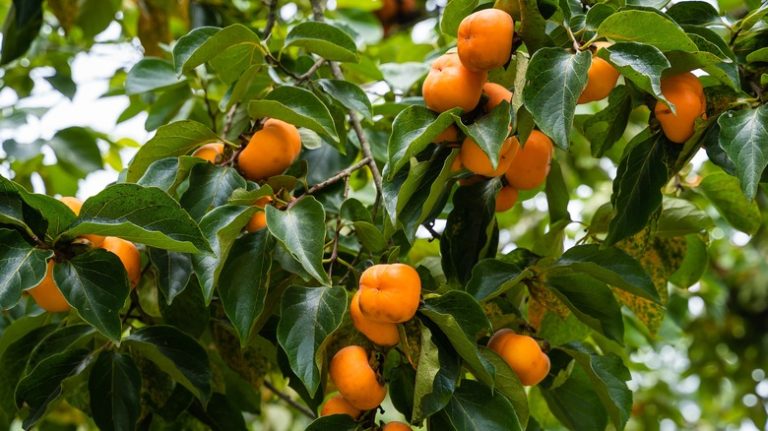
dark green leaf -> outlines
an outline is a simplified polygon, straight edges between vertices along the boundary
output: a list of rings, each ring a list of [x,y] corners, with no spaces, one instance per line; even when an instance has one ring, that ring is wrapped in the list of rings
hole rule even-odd
[[[583,272],[597,279],[636,295],[658,302],[659,298],[652,281],[643,268],[640,263],[620,249],[613,247],[605,247],[595,244],[587,244],[573,247],[564,253],[555,265],[573,269],[579,272]]]
[[[157,272],[157,286],[163,297],[168,305],[172,303],[175,297],[184,291],[188,284],[193,272],[192,264],[190,255],[176,252],[171,252],[164,250],[151,247],[148,249],[149,258]]]
[[[551,411],[564,426],[573,431],[588,430],[604,430],[607,425],[608,415],[588,376],[580,367],[576,367],[568,379],[561,385],[553,389],[541,389],[541,393],[546,401],[547,405]]]
[[[609,226],[609,232],[605,240],[607,244],[614,244],[618,241],[638,232],[645,226],[651,217],[661,207],[662,197],[661,189],[668,180],[668,171],[666,163],[668,144],[660,133],[650,136],[643,131],[630,143],[619,165],[616,177],[613,183],[613,192],[611,200],[615,209],[616,213]]]
[[[688,1],[674,4],[666,10],[666,14],[680,24],[697,24],[722,23],[719,12],[711,4],[704,1]]]
[[[358,430],[360,425],[351,416],[344,414],[335,414],[318,418],[308,425],[305,431],[326,431],[330,430],[339,431],[354,431]]]
[[[121,328],[119,313],[129,293],[129,284],[126,272],[119,258],[114,254],[101,249],[94,249],[70,260],[57,263],[54,267],[53,272],[54,280],[69,304],[76,309],[80,316],[106,336],[115,341],[120,340]]]
[[[426,299],[421,310],[423,314],[438,326],[448,339],[453,347],[463,359],[478,379],[493,387],[495,368],[480,354],[476,341],[478,337],[490,333],[491,326],[479,303],[467,293],[460,291],[451,291],[439,297]]]
[[[305,127],[331,139],[338,143],[338,136],[335,123],[328,108],[310,91],[298,87],[282,86],[275,89],[263,98],[258,100],[252,100],[247,108],[250,116],[257,118],[268,117],[282,120],[299,127]]]
[[[488,157],[494,169],[498,166],[498,162],[502,145],[509,134],[509,129],[512,118],[509,104],[504,100],[488,114],[482,117],[467,128],[458,118],[456,123],[468,136],[472,138]]]
[[[526,75],[526,84],[523,94],[524,104],[543,133],[550,137],[557,146],[564,149],[568,149],[573,117],[577,101],[587,82],[587,72],[591,63],[591,55],[587,52],[580,52],[574,55],[560,48],[543,48],[536,52],[530,60]]]
[[[416,376],[414,386],[414,403],[411,420],[417,422],[436,413],[444,408],[450,400],[460,376],[461,362],[459,357],[442,334],[433,332],[424,325],[421,331],[421,346],[416,371]]]
[[[79,219],[72,227],[61,235],[66,238],[73,238],[83,234],[94,234],[120,237],[127,240],[173,251],[194,252],[209,250],[209,245],[195,222],[168,194],[158,188],[126,183],[110,185],[98,194],[86,200],[83,204]]]
[[[704,230],[708,230],[714,227],[714,222],[707,213],[700,209],[693,203],[687,200],[669,197],[665,197],[663,201],[662,212],[656,226],[656,236],[669,237],[681,236],[693,233],[699,233]]]
[[[235,408],[230,398],[220,393],[213,393],[210,400],[204,408],[199,402],[195,402],[190,408],[189,411],[202,422],[210,427],[211,430],[218,431],[248,431],[246,424],[241,411]]]
[[[604,283],[584,273],[550,273],[547,280],[551,290],[582,322],[620,344],[623,344],[624,328],[620,307],[609,287]]]
[[[179,74],[190,71],[196,67],[221,55],[231,57],[231,52],[237,52],[242,59],[247,59],[249,64],[259,64],[263,62],[263,52],[258,35],[242,24],[233,24],[214,33],[214,29],[209,28],[205,30],[198,29],[179,39],[178,43],[173,52],[174,56],[175,72]]]
[[[316,22],[302,22],[291,29],[285,39],[285,47],[298,46],[303,48],[308,51],[319,55],[329,61],[357,62],[357,49],[354,41],[347,33],[335,26],[326,23]]]
[[[396,116],[392,125],[392,131],[388,144],[388,160],[390,165],[388,179],[392,180],[397,173],[417,154],[424,150],[437,136],[454,123],[454,115],[459,111],[455,110],[447,111],[439,115],[422,106],[412,105],[402,111]]]
[[[372,119],[372,108],[371,103],[364,91],[358,86],[350,82],[342,80],[321,79],[317,82],[324,91],[348,109],[358,112],[367,119]]]
[[[174,69],[177,74],[181,74],[185,63],[195,52],[202,45],[214,35],[221,31],[221,28],[206,26],[193,29],[188,33],[178,39],[173,49]],[[225,45],[221,44],[215,52],[222,52]]]
[[[243,345],[249,339],[254,322],[259,318],[263,310],[270,279],[270,271],[272,263],[272,249],[274,242],[265,229],[246,235],[236,240],[223,267],[219,281],[219,292],[224,310],[232,324]]]
[[[523,431],[522,427],[510,401],[500,393],[494,391],[478,382],[470,380],[464,380],[454,394],[446,408],[431,418],[429,424],[430,429],[436,429],[448,431]]]
[[[645,92],[653,95],[658,99],[668,103],[661,92],[661,76],[663,71],[672,66],[660,50],[653,46],[634,42],[620,42],[598,51],[597,55],[612,64],[625,78],[630,80]]]
[[[311,396],[315,394],[319,386],[324,355],[324,343],[327,337],[340,326],[347,308],[347,293],[343,288],[316,287],[304,287],[294,286],[287,289],[283,294],[280,307],[280,319],[277,329],[277,339],[280,345],[287,355],[292,370],[304,384]]]
[[[16,230],[0,229],[0,268],[4,268],[0,276],[0,309],[8,309],[16,305],[20,298],[23,290],[36,286],[42,281],[46,273],[46,262],[54,253],[50,250],[34,249]]]
[[[176,190],[179,186],[187,177],[192,168],[198,164],[207,162],[197,157],[185,156],[179,157],[168,157],[160,159],[150,164],[143,176],[136,183],[148,187],[157,187],[165,191],[172,196],[175,196]]]
[[[559,221],[570,221],[571,219],[567,208],[569,201],[569,192],[561,171],[560,164],[556,161],[552,161],[550,165],[550,170],[547,176],[545,187],[547,199],[549,215],[550,227]]]
[[[7,64],[16,59],[24,55],[38,35],[43,22],[43,0],[28,0],[22,1],[16,0],[11,3],[4,21],[2,31],[2,52],[0,56],[0,66]]]
[[[171,87],[179,84],[185,81],[177,76],[172,65],[168,61],[157,58],[144,58],[134,65],[128,73],[125,84],[126,94],[130,95],[143,93]]]
[[[474,10],[478,3],[478,0],[450,0],[447,4],[440,20],[440,29],[444,34],[455,37],[457,36],[458,29],[461,21]]]
[[[104,351],[98,357],[91,371],[88,384],[90,397],[91,409],[94,421],[100,429],[108,431],[116,430],[125,431],[134,430],[140,414],[140,402],[141,376],[136,366],[130,356],[112,351]]]
[[[719,139],[719,143],[729,157],[733,161],[745,195],[750,200],[754,199],[762,175],[768,165],[768,106],[763,105],[755,109],[749,109],[737,111],[728,111],[719,116],[718,123],[721,129]]]
[[[284,211],[279,210],[271,206],[266,206],[267,225],[269,230],[283,245],[297,262],[316,280],[325,285],[329,285],[329,279],[322,265],[323,252],[325,245],[325,212],[323,206],[313,197],[309,196]]]
[[[201,401],[206,402],[211,394],[211,371],[206,351],[197,341],[172,326],[157,325],[149,326],[136,330],[124,340],[125,344],[156,364],[162,370],[167,373],[176,381],[192,392]]]
[[[180,203],[195,220],[199,220],[211,209],[222,205],[227,202],[234,190],[246,187],[246,180],[233,168],[214,165],[210,163],[204,163],[193,166],[189,174],[189,187],[180,199]]]
[[[595,157],[602,157],[623,135],[628,123],[630,114],[632,110],[632,99],[628,91],[626,86],[622,85],[615,88],[610,95],[608,101],[608,106],[601,111],[588,118],[584,123],[582,127],[584,135],[588,138],[591,144],[592,155]]]
[[[527,425],[529,418],[529,408],[527,395],[525,389],[518,376],[500,356],[488,348],[481,348],[481,353],[494,367],[496,371],[494,389],[504,395],[513,405],[515,414],[523,427]]]
[[[139,180],[150,165],[157,160],[172,156],[179,156],[189,153],[196,148],[207,143],[218,141],[217,135],[204,125],[193,120],[184,120],[169,124],[158,129],[154,137],[145,143],[135,155],[128,168],[127,181],[134,182]]]
[[[100,152],[94,135],[86,129],[79,127],[70,127],[57,132],[49,143],[50,147],[54,150],[59,164],[68,171],[75,173],[80,177],[84,177],[89,173],[103,168],[103,164]]]
[[[479,261],[472,271],[472,276],[466,286],[466,291],[472,295],[478,300],[490,299],[503,293],[518,284],[522,279],[528,275],[527,268],[536,263],[539,257],[527,250],[519,248],[498,259],[486,259]]]

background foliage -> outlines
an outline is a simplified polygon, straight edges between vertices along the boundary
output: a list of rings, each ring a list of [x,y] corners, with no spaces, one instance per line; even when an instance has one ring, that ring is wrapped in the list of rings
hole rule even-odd
[[[128,429],[138,420],[143,429],[304,429],[324,396],[326,358],[344,344],[367,342],[349,328],[344,291],[326,286],[355,287],[360,271],[369,263],[406,260],[420,269],[426,296],[417,319],[402,328],[408,341],[382,358],[390,392],[383,417],[412,419],[442,430],[470,420],[483,422],[480,429],[605,429],[765,429],[767,421],[768,293],[765,170],[768,160],[768,6],[757,1],[667,2],[662,0],[516,1],[517,50],[507,67],[492,71],[490,79],[514,90],[511,118],[517,134],[526,136],[535,124],[559,146],[545,187],[524,193],[513,210],[493,216],[492,205],[497,179],[459,188],[448,166],[457,151],[429,144],[446,125],[462,119],[458,111],[437,115],[423,107],[419,86],[432,60],[454,44],[457,25],[470,11],[492,5],[474,0],[402,3],[394,18],[379,19],[380,1],[338,0],[324,10],[309,3],[181,0],[5,0],[0,78],[2,148],[0,192],[0,427],[39,425],[41,429],[73,429],[77,426]],[[29,124],[44,125],[49,107],[35,104],[40,93],[54,91],[71,100],[82,90],[71,66],[77,57],[128,45],[145,57],[113,73],[103,97],[129,101],[116,123],[133,121],[154,134],[143,145],[110,131],[91,128],[73,111],[68,126],[41,133],[38,139],[21,139],[15,131]],[[300,160],[284,174],[259,185],[244,180],[232,165],[214,166],[188,156],[198,145],[218,139],[240,146],[267,115],[300,126],[304,148]],[[144,266],[141,286],[130,292],[119,264],[107,253],[92,250],[73,257],[54,275],[77,312],[59,316],[43,313],[22,292],[40,281],[53,244],[64,245],[80,234],[112,234],[141,244]],[[660,95],[661,74],[698,69],[708,100],[708,118],[684,146],[667,143],[649,109]],[[504,326],[531,329],[551,346],[552,371],[543,384],[524,392],[507,367],[483,347],[491,330]],[[579,94],[589,62],[588,45],[602,37],[617,43],[599,54],[619,69],[624,78],[606,101],[577,106],[565,93]],[[283,211],[267,208],[269,231],[240,235],[257,199],[272,192],[286,201],[313,191]],[[496,149],[511,117],[499,110],[466,126],[463,131]],[[78,194],[88,198],[78,219],[49,196]],[[119,173],[118,184],[94,186],[102,169]],[[323,185],[341,171],[349,178]],[[290,333],[310,334],[297,343]],[[344,420],[334,429],[355,429]]]

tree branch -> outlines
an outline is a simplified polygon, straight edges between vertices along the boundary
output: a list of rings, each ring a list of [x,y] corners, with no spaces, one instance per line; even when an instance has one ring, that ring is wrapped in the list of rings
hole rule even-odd
[[[264,29],[263,38],[265,40],[269,39],[270,36],[276,22],[277,16],[277,10],[278,0],[268,0],[267,4],[268,8],[267,21]]]
[[[316,414],[308,408],[297,402],[290,397],[286,394],[277,389],[272,383],[267,380],[264,380],[263,385],[268,389],[275,395],[284,401],[292,407],[301,413],[313,420],[317,418]]]
[[[322,58],[320,58],[303,74],[298,77],[298,83],[300,83],[307,80],[308,79],[324,64],[326,60]]]
[[[353,165],[352,165],[340,171],[333,176],[315,185],[308,189],[306,193],[307,195],[312,194],[320,190],[336,183],[341,180],[348,178],[353,172],[369,164],[371,158],[365,157]]]

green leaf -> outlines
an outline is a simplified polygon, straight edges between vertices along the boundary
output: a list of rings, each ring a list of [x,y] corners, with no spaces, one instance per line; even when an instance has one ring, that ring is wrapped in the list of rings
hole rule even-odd
[[[411,105],[396,116],[392,125],[392,131],[388,143],[388,158],[390,167],[388,177],[390,181],[403,167],[409,163],[410,159],[428,147],[437,136],[454,123],[454,116],[459,110],[450,110],[438,115],[423,106]]]
[[[125,90],[127,95],[139,94],[175,86],[180,84],[185,81],[177,76],[172,65],[168,61],[157,58],[144,58],[134,65],[128,73],[125,83]]]
[[[141,186],[136,184],[119,183],[107,187],[100,193],[86,200],[83,204],[79,218],[75,224],[61,235],[65,238],[73,238],[85,234],[92,234],[121,237],[127,240],[173,251],[194,253],[211,249],[199,228],[186,211],[166,193],[158,188]]]
[[[309,91],[298,87],[282,86],[275,89],[263,98],[258,100],[252,100],[248,105],[248,114],[255,118],[269,117],[282,120],[299,127],[305,127],[331,139],[335,142],[339,141],[335,123],[328,109],[316,95]]]
[[[160,127],[153,138],[146,142],[138,151],[129,165],[127,175],[127,181],[132,182],[138,181],[153,162],[166,157],[184,155],[204,144],[219,141],[217,135],[206,126],[195,121],[189,120],[183,120]]]
[[[722,172],[705,175],[699,186],[699,188],[721,214],[733,227],[749,234],[755,233],[759,228],[761,224],[761,216],[759,208],[756,202],[752,200],[748,200],[741,191],[738,179]]]
[[[506,0],[512,3],[517,3],[517,8],[519,8],[520,19],[515,21],[520,22],[520,31],[516,32],[524,42],[529,52],[533,53],[544,47],[553,45],[554,44],[547,32],[547,20],[543,17],[539,7],[539,2],[536,0]],[[501,0],[499,3],[505,3]]]
[[[69,349],[74,349],[88,346],[97,330],[90,325],[82,323],[77,323],[72,325],[59,327],[44,338],[33,350],[27,362],[26,369],[28,371],[32,370],[52,356],[62,353]]]
[[[454,348],[463,359],[476,377],[488,385],[493,387],[495,369],[480,353],[476,341],[478,337],[488,334],[492,328],[479,303],[467,293],[460,291],[450,291],[438,297],[425,299],[424,304],[420,311],[440,328]]]
[[[24,420],[23,424],[24,428],[29,429],[44,416],[49,404],[62,394],[62,384],[65,379],[81,372],[84,364],[89,358],[90,352],[85,349],[71,349],[61,353],[51,356],[42,362],[19,381],[15,394],[17,404],[26,403],[30,408],[30,413]]]
[[[620,357],[609,353],[604,356],[598,355],[586,346],[578,343],[572,343],[558,348],[571,355],[583,369],[591,382],[591,386],[602,402],[616,429],[624,429],[630,415],[632,407],[632,394],[625,382],[631,379],[629,371],[624,365]]]
[[[459,284],[465,284],[469,279],[473,268],[480,259],[495,256],[498,238],[498,230],[495,217],[495,200],[496,194],[500,187],[500,183],[494,180],[482,182],[469,186],[461,186],[453,196],[453,209],[447,219],[446,227],[441,237],[440,246],[442,268],[449,281],[453,280]]]
[[[230,205],[223,205],[209,212],[200,222],[200,227],[211,246],[212,252],[192,255],[192,264],[203,291],[206,305],[210,303],[214,290],[217,285],[223,267],[233,243],[256,211],[255,207]]]
[[[755,109],[749,109],[737,111],[727,111],[718,118],[718,124],[721,129],[719,139],[719,143],[735,166],[737,175],[747,199],[752,200],[756,196],[758,185],[768,163],[768,106],[763,105]]]
[[[366,94],[360,87],[350,82],[342,80],[321,79],[316,81],[325,92],[348,109],[359,113],[368,120],[372,120],[372,108],[371,103]]]
[[[606,247],[596,244],[587,244],[573,247],[564,253],[555,263],[555,267],[563,267],[572,269],[576,271],[585,273],[601,281],[631,293],[654,301],[659,303],[659,296],[650,278],[640,264],[633,258],[620,249],[613,247]]]
[[[450,431],[522,431],[523,429],[512,405],[508,399],[499,392],[495,392],[481,383],[470,380],[464,380],[456,391],[445,409],[429,419],[429,428]]]
[[[350,416],[345,414],[333,414],[335,415],[324,416],[316,419],[308,425],[305,431],[326,431],[330,430],[339,431],[355,431],[359,429],[359,425],[357,421]]]
[[[669,237],[682,236],[693,233],[698,233],[709,230],[714,227],[714,222],[709,215],[690,201],[678,198],[665,197],[662,206],[662,212],[656,226],[656,236]]]
[[[74,173],[79,177],[83,178],[89,173],[103,168],[103,162],[94,134],[82,127],[70,127],[58,131],[49,143],[50,146],[56,155],[57,161],[66,171]]]
[[[590,142],[592,155],[597,158],[604,156],[607,151],[622,137],[627,126],[632,108],[632,99],[625,85],[620,85],[613,90],[608,99],[608,106],[601,111],[588,118],[582,125],[582,131],[584,135]]]
[[[225,262],[219,280],[218,288],[224,310],[232,324],[242,344],[246,343],[250,336],[254,323],[261,315],[264,309],[265,300],[269,286],[272,257],[272,250],[274,242],[265,229],[246,235],[235,241]]]
[[[103,351],[98,357],[90,373],[88,384],[93,417],[94,421],[99,428],[106,431],[119,430],[129,431],[134,429],[139,418],[141,408],[140,403],[141,376],[138,369],[130,356],[112,351]]]
[[[440,22],[440,29],[444,34],[455,37],[457,36],[458,28],[462,20],[473,11],[478,4],[478,0],[450,0],[445,7]]]
[[[180,203],[195,220],[200,220],[211,209],[222,205],[227,202],[232,193],[237,189],[246,187],[246,181],[234,168],[219,166],[209,163],[202,163],[192,167],[189,174],[189,186],[186,192],[181,196]]]
[[[660,50],[651,45],[633,42],[620,42],[598,51],[597,55],[612,64],[626,78],[630,80],[642,90],[669,104],[661,91],[661,73],[672,66]]]
[[[215,58],[220,55],[231,57],[232,52],[237,52],[242,59],[247,59],[249,64],[258,64],[263,63],[263,49],[258,35],[242,24],[234,24],[217,31],[209,27],[194,30],[180,39],[174,49],[173,53],[174,57],[175,73],[180,74],[188,72],[198,66]],[[245,69],[241,64],[241,70]]]
[[[756,62],[768,62],[768,47],[764,47],[750,53],[746,57],[747,62],[751,63]]]
[[[340,326],[347,308],[347,297],[346,290],[342,288],[291,286],[283,293],[280,308],[280,320],[277,327],[277,339],[281,347],[285,351],[292,370],[299,378],[308,390],[310,396],[314,396],[319,386],[324,355],[324,343],[328,336]]]
[[[490,299],[503,293],[515,286],[528,275],[527,268],[535,264],[539,257],[525,249],[519,248],[499,258],[481,260],[472,270],[472,276],[464,289],[479,301]]]
[[[0,176],[0,222],[20,227],[31,237],[36,234],[41,239],[54,239],[76,219],[75,214],[64,204],[56,199],[46,195],[30,193],[24,189],[21,185]]]
[[[640,133],[628,146],[622,159],[619,164],[616,177],[613,183],[613,192],[611,200],[616,213],[609,226],[609,231],[605,241],[608,244],[614,244],[618,241],[638,232],[645,226],[650,218],[660,207],[662,200],[661,188],[665,185],[669,177],[666,161],[668,144],[660,133],[650,136],[646,133]]]
[[[593,329],[618,343],[623,345],[624,327],[620,307],[608,286],[604,283],[586,273],[549,273],[547,279],[549,288],[581,321]]]
[[[309,196],[301,199],[298,203],[283,211],[277,209],[272,206],[266,206],[267,226],[269,230],[288,251],[295,260],[316,280],[325,285],[329,285],[330,281],[322,265],[322,261],[325,242],[325,212],[322,204],[313,197]]]
[[[0,267],[4,270],[0,274],[0,309],[9,309],[17,304],[23,290],[36,286],[42,281],[46,273],[47,262],[53,255],[53,251],[33,248],[16,230],[0,229]]]
[[[157,187],[165,191],[171,196],[175,196],[177,188],[185,181],[194,166],[207,162],[197,157],[185,156],[179,157],[169,157],[163,158],[151,163],[142,177],[136,183],[146,187]]]
[[[554,226],[558,222],[570,222],[571,218],[567,208],[568,204],[570,200],[569,195],[569,191],[565,183],[560,165],[557,161],[550,162],[550,169],[546,179],[545,188],[547,199],[550,226]]]
[[[526,77],[527,82],[523,94],[524,104],[543,133],[550,137],[557,146],[564,149],[568,149],[573,117],[577,101],[587,82],[587,73],[591,63],[591,54],[587,52],[580,52],[574,55],[560,48],[543,48],[536,52],[529,62]]]
[[[148,252],[149,258],[156,271],[157,276],[156,280],[158,289],[165,300],[166,304],[170,305],[177,296],[185,290],[193,273],[192,263],[190,255],[149,247]]]
[[[529,409],[528,400],[525,388],[517,375],[504,360],[498,354],[487,348],[481,348],[481,353],[496,369],[494,389],[505,396],[513,405],[515,414],[523,427],[527,425],[529,418]]]
[[[600,25],[598,29],[598,35],[619,42],[638,42],[654,46],[663,52],[672,51],[687,51],[691,52],[698,51],[696,44],[688,37],[682,28],[676,23],[657,11],[645,10],[622,10],[606,18]]]
[[[608,415],[599,397],[593,388],[593,384],[581,367],[576,367],[566,381],[558,387],[551,389],[541,388],[541,392],[550,410],[564,426],[573,431],[584,430],[602,430],[606,428]]]
[[[212,375],[207,354],[204,348],[194,339],[174,327],[163,325],[156,325],[142,328],[134,331],[124,339],[124,344],[153,362],[163,371],[194,394],[199,399],[205,403],[210,398],[211,392]]]
[[[416,371],[416,376],[414,386],[414,402],[411,420],[416,423],[436,413],[444,408],[450,400],[460,378],[461,362],[459,357],[442,334],[435,332],[422,325],[421,334],[421,346]]]
[[[3,66],[24,55],[36,38],[42,26],[43,20],[43,0],[32,0],[20,1],[16,0],[11,3],[4,21],[2,31],[2,51],[0,55],[0,66]]]
[[[469,137],[471,137],[489,158],[491,164],[494,169],[498,166],[498,161],[502,145],[509,134],[509,127],[512,120],[510,106],[506,101],[502,101],[488,114],[482,117],[469,126],[465,126],[458,117],[456,123]]]
[[[285,40],[285,48],[296,46],[303,48],[307,51],[317,54],[329,61],[358,62],[357,48],[353,39],[344,31],[335,26],[326,23],[309,21],[300,23],[291,29],[288,33]]]
[[[688,24],[701,25],[723,23],[718,10],[709,3],[702,1],[689,1],[674,4],[666,10],[666,14],[680,24]]]
[[[54,266],[53,273],[54,280],[69,304],[76,309],[79,315],[111,340],[119,341],[121,332],[121,323],[119,313],[129,293],[129,284],[126,272],[119,258],[114,254],[101,249],[94,249],[67,261],[59,262]]]
[[[676,285],[682,288],[687,288],[693,285],[700,280],[704,272],[707,268],[709,260],[707,245],[698,234],[690,234],[685,236],[686,240],[686,254],[679,268],[674,273],[670,275],[669,280]]]

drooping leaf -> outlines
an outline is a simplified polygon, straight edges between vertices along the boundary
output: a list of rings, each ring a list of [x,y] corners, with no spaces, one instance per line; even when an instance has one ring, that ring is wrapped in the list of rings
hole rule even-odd
[[[768,163],[768,106],[763,105],[755,109],[749,109],[737,111],[727,111],[718,118],[718,124],[721,129],[719,139],[719,143],[735,166],[737,175],[740,180],[742,189],[748,200],[752,200],[757,192],[758,185]]]
[[[622,85],[615,88],[609,96],[607,107],[587,119],[582,126],[584,135],[589,139],[591,145],[592,155],[595,157],[602,157],[623,135],[628,123],[630,114],[632,110],[632,99],[626,87]]]
[[[325,285],[329,285],[329,279],[322,265],[323,252],[325,244],[325,212],[322,204],[310,195],[288,209],[281,211],[271,206],[266,206],[267,226],[269,230],[285,247],[296,261],[316,280]]]
[[[24,55],[38,35],[43,22],[43,0],[30,0],[26,1],[13,1],[9,6],[2,30],[2,51],[0,55],[0,66],[7,64]]]
[[[192,263],[190,255],[182,253],[174,252],[150,247],[148,251],[149,258],[157,273],[157,286],[167,304],[170,305],[176,296],[183,292],[187,286],[193,273]]]
[[[661,76],[662,72],[672,66],[660,50],[651,45],[633,42],[620,42],[598,51],[597,55],[612,64],[625,78],[630,80],[642,90],[653,95],[660,100],[668,103],[661,92]]]
[[[288,33],[285,40],[285,47],[296,46],[302,47],[306,50],[317,54],[329,61],[357,62],[357,49],[354,41],[347,33],[335,26],[326,23],[309,21],[301,23],[292,28]]]
[[[504,395],[513,405],[515,414],[523,428],[527,425],[529,418],[529,409],[527,395],[525,389],[518,376],[500,356],[488,348],[481,348],[481,353],[488,361],[492,363],[496,371],[495,378],[495,390]]]
[[[500,153],[502,145],[509,133],[509,129],[512,118],[509,104],[505,101],[502,101],[489,113],[479,119],[470,126],[464,126],[460,119],[457,119],[457,124],[482,150],[488,157],[494,170],[498,165]]]
[[[193,253],[210,249],[199,228],[186,211],[181,208],[178,203],[165,192],[156,187],[144,187],[137,184],[119,183],[107,187],[102,191],[84,202],[77,222],[62,234],[62,238],[72,238],[85,234],[94,234],[120,237],[131,241],[169,250]]]
[[[205,403],[211,395],[211,382],[212,376],[208,356],[204,348],[195,340],[188,335],[171,326],[161,325],[154,325],[135,330],[123,340],[123,343],[139,354],[154,362],[158,367],[191,392],[199,399]]]
[[[218,27],[203,26],[191,30],[190,32],[179,38],[173,48],[174,70],[176,74],[181,74],[185,64],[190,57],[210,38],[221,31]],[[221,52],[224,44],[221,44],[215,52]],[[187,70],[191,69],[188,66]]]
[[[138,94],[167,88],[178,85],[184,81],[184,79],[180,79],[175,72],[172,64],[160,58],[144,58],[134,65],[129,72],[125,84],[125,90],[128,95]]]
[[[392,131],[388,144],[388,159],[390,167],[388,171],[388,179],[392,180],[401,169],[409,163],[410,158],[424,150],[440,133],[453,124],[455,110],[447,111],[438,115],[423,106],[412,105],[402,111],[395,117],[392,127]]]
[[[285,121],[299,127],[304,127],[327,137],[335,142],[339,141],[336,125],[328,108],[316,95],[309,91],[298,87],[288,86],[279,86],[263,98],[251,101],[248,106],[249,115],[256,118],[269,117]]]
[[[195,220],[200,220],[211,209],[222,205],[227,202],[234,190],[246,187],[246,181],[234,168],[217,166],[210,163],[204,163],[193,166],[189,174],[189,186],[186,192],[181,196],[180,203]]]
[[[277,339],[281,347],[286,353],[292,370],[304,384],[312,397],[320,385],[320,372],[324,355],[324,342],[328,336],[336,330],[342,322],[347,306],[347,291],[341,288],[317,287],[304,287],[294,286],[287,289],[283,294],[280,307],[280,319],[277,329]]]
[[[140,414],[140,401],[141,375],[133,360],[130,356],[112,351],[103,351],[98,357],[90,373],[88,385],[94,422],[103,430],[129,431],[134,429]]]
[[[540,258],[526,249],[517,249],[499,258],[481,260],[472,270],[472,276],[464,289],[478,300],[490,299],[503,293],[520,282],[527,274],[526,269],[535,263]]]
[[[444,408],[450,400],[460,376],[461,362],[459,357],[442,334],[434,332],[424,325],[421,331],[421,341],[414,385],[414,403],[411,415],[412,421],[419,421],[434,414]]]
[[[756,232],[761,223],[761,218],[760,211],[756,202],[748,199],[740,189],[738,179],[723,172],[716,172],[705,176],[699,185],[699,188],[721,214],[733,227],[749,234]]]
[[[478,382],[470,380],[463,380],[445,409],[430,418],[429,423],[430,429],[437,429],[449,431],[523,431],[522,427],[510,401],[499,392],[494,392],[489,388]]]
[[[246,59],[249,64],[258,64],[263,62],[263,52],[258,35],[242,24],[237,23],[224,28],[216,32],[211,28],[201,29],[191,32],[184,37],[180,38],[173,51],[174,57],[175,72],[179,74],[187,72],[202,64],[211,60],[220,55],[227,56],[228,53],[237,52],[240,59]]]
[[[176,191],[179,186],[188,176],[193,166],[207,162],[197,157],[183,156],[178,157],[168,157],[157,160],[149,165],[146,171],[136,183],[146,187],[157,187],[165,191],[172,196],[176,196]]]
[[[52,250],[39,249],[31,246],[16,230],[0,229],[0,267],[4,268],[0,276],[0,309],[9,309],[18,303],[23,290],[38,285],[45,275],[47,266],[45,262],[53,256]]]
[[[591,63],[591,55],[587,52],[580,52],[576,54],[571,54],[559,48],[542,48],[535,53],[529,62],[526,77],[527,82],[523,94],[524,104],[543,133],[552,139],[557,146],[564,149],[568,148],[574,112],[578,98],[587,84],[587,72]]]
[[[253,325],[262,313],[269,285],[273,242],[266,229],[260,231],[246,235],[236,240],[223,267],[219,280],[219,292],[224,310],[233,325],[236,332],[243,344],[249,339]]]
[[[92,132],[82,127],[68,127],[57,132],[49,143],[50,146],[56,155],[57,161],[66,171],[73,173],[79,177],[83,177],[92,172],[103,168],[103,163],[96,139]]]
[[[541,392],[550,410],[560,422],[564,426],[572,431],[606,429],[608,415],[599,397],[593,388],[592,383],[586,374],[580,367],[576,367],[566,381],[558,387],[551,389],[542,388]]]
[[[342,80],[322,79],[316,82],[324,91],[348,109],[353,110],[361,114],[366,119],[372,119],[372,106],[370,101],[364,91],[358,86],[350,82]]]

